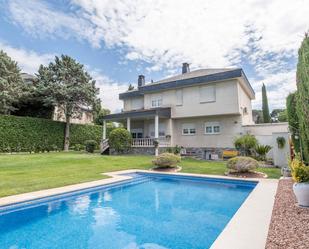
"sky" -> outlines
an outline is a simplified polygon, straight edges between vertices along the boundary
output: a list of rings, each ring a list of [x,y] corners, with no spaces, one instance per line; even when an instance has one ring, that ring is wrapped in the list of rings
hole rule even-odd
[[[189,62],[191,70],[204,68],[242,67],[256,93],[256,98],[252,103],[254,108],[261,109],[261,85],[266,84],[270,109],[285,107],[285,97],[296,89],[295,79],[297,59],[297,52],[305,33],[309,28],[309,0],[215,0],[88,0],[0,0],[0,48],[15,60],[23,71],[32,74],[36,73],[40,64],[46,65],[62,54],[67,54],[86,66],[87,70],[96,81],[99,88],[103,106],[117,112],[123,107],[118,97],[119,93],[127,90],[129,83],[136,85],[138,74],[144,74],[147,82],[154,81],[173,75],[181,73],[182,62]]]

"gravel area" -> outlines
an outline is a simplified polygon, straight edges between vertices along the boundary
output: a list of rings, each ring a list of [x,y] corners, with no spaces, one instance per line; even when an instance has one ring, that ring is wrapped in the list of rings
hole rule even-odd
[[[309,208],[301,208],[296,205],[296,199],[293,192],[292,188],[293,182],[289,179],[281,179],[279,183],[276,195],[274,207],[272,215],[271,222],[268,234],[266,249],[309,249]]]

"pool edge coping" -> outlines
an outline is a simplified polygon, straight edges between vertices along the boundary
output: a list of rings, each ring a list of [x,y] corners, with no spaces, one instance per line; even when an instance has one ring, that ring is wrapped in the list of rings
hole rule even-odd
[[[68,193],[71,192],[80,191],[123,181],[132,179],[132,176],[126,175],[132,173],[144,173],[157,174],[186,176],[206,178],[233,180],[241,181],[258,182],[258,183],[253,190],[242,204],[214,242],[210,248],[211,249],[220,249],[224,248],[235,249],[247,249],[249,244],[251,249],[256,249],[265,248],[275,197],[278,183],[278,179],[249,178],[239,178],[227,176],[186,173],[164,172],[155,172],[155,171],[131,169],[132,170],[125,170],[101,173],[110,177],[105,179],[76,184],[31,192],[15,195],[0,198],[0,208],[21,203]]]

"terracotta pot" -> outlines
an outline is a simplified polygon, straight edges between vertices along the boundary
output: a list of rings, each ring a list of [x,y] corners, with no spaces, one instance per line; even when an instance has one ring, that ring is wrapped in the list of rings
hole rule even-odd
[[[297,199],[299,206],[305,207],[309,207],[309,182],[307,183],[294,183],[293,188],[294,193]]]

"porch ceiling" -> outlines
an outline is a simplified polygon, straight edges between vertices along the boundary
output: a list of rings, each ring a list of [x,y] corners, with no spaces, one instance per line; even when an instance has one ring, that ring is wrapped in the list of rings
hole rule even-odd
[[[103,117],[104,120],[109,121],[113,121],[122,120],[128,118],[141,118],[146,117],[144,118],[154,117],[157,115],[162,118],[170,118],[171,116],[171,108],[169,107],[166,107],[162,108],[157,108],[132,111],[123,112],[114,114],[110,114]]]

